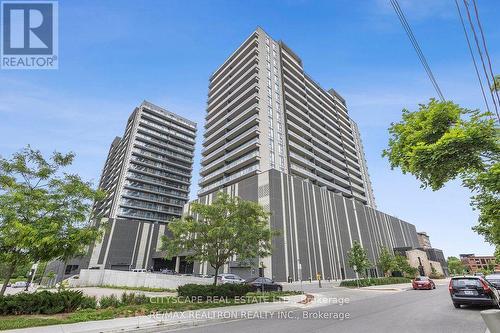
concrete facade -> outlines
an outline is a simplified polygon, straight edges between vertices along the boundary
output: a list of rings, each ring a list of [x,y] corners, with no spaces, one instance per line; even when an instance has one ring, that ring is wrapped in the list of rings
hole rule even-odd
[[[209,278],[202,278],[187,276],[167,275],[155,273],[121,271],[105,269],[100,270],[82,269],[78,279],[68,279],[70,287],[103,286],[117,286],[136,287],[159,288],[163,288],[176,289],[178,286],[191,283],[200,284],[209,284],[213,283],[213,280]]]
[[[431,241],[430,243],[430,238],[427,234],[426,232],[418,232],[417,235],[420,247],[424,249],[432,248]]]
[[[347,254],[354,241],[359,241],[367,251],[369,259],[374,265],[368,273],[372,276],[382,276],[376,265],[382,245],[388,248],[407,247],[412,248],[419,247],[415,226],[390,215],[385,214],[359,202],[315,185],[306,180],[274,170],[270,170],[242,180],[223,189],[227,193],[260,203],[267,210],[271,213],[270,227],[280,231],[280,235],[273,240],[273,255],[267,258],[257,258],[253,264],[242,267],[237,260],[226,265],[222,271],[236,273],[248,277],[258,275],[258,267],[263,263],[265,275],[279,281],[286,281],[289,276],[295,281],[313,279],[318,272],[325,279],[340,279],[356,278],[355,272],[347,265]],[[200,274],[208,274],[212,272],[207,264],[195,263],[194,272]],[[198,198],[199,202],[207,204],[213,202],[216,192]],[[184,210],[189,214],[189,205]]]

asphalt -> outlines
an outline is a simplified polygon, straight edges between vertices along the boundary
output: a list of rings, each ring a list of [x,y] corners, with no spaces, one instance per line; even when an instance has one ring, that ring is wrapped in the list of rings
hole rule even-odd
[[[203,324],[195,328],[157,329],[156,332],[216,333],[225,332],[251,333],[270,332],[274,333],[313,332],[382,332],[386,333],[397,332],[422,332],[485,333],[486,327],[480,316],[480,311],[486,309],[479,307],[464,307],[455,310],[448,295],[447,285],[437,285],[437,290],[413,290],[405,288],[398,291],[382,290],[362,290],[340,288],[322,289],[322,297],[325,305],[316,305],[310,308],[264,315],[251,319],[237,319],[229,321]],[[344,304],[339,305],[341,299]]]

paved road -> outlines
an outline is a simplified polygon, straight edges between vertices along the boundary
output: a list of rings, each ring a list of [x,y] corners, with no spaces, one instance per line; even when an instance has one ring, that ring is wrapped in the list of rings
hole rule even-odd
[[[288,333],[301,332],[371,332],[423,332],[484,333],[486,329],[479,312],[483,309],[478,307],[455,309],[449,298],[447,286],[439,285],[436,290],[426,291],[418,291],[410,290],[398,292],[350,290],[342,288],[336,288],[325,293],[326,297],[350,298],[350,303],[342,305],[335,304],[312,308],[306,311],[301,310],[295,311],[291,314],[281,314],[287,319],[276,319],[277,314],[271,319],[254,319],[238,320],[209,324],[195,328],[190,328],[170,330],[184,333],[215,333],[226,332],[251,333],[270,332],[275,333],[284,332]],[[349,320],[332,319],[342,316],[349,316]],[[333,317],[329,319],[317,319],[319,315]]]

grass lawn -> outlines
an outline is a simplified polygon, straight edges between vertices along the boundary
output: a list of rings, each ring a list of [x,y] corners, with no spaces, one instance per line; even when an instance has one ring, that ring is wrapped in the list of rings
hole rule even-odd
[[[179,302],[177,297],[169,297],[161,297],[161,302],[150,303],[139,305],[132,305],[120,306],[115,308],[78,310],[77,312],[49,315],[18,315],[0,316],[0,330],[17,329],[31,327],[63,324],[128,317],[147,315],[153,312],[170,312],[194,310],[237,305],[243,304],[230,299],[228,302]],[[278,299],[283,296],[301,294],[301,292],[271,292],[269,293],[251,293],[247,294],[248,300],[247,304],[251,303],[268,302]]]

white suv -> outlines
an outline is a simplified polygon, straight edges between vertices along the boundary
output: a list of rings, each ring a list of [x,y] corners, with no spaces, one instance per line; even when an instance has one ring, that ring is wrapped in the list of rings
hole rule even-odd
[[[239,276],[235,274],[230,274],[224,273],[226,274],[219,274],[217,277],[217,283],[220,284],[238,284],[243,283],[246,281]]]

